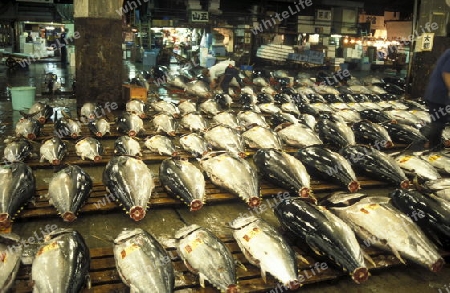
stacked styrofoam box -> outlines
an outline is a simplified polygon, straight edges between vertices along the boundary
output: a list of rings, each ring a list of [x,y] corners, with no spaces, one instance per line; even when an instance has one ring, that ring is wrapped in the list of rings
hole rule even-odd
[[[360,66],[360,70],[366,71],[370,70],[371,66],[371,64],[369,62],[369,57],[362,57],[361,59]]]
[[[70,66],[74,66],[76,65],[75,60],[75,52],[70,52],[70,53],[69,57],[70,55],[69,61],[70,59]]]
[[[335,56],[336,46],[334,45],[328,45],[327,50],[327,57],[332,58],[336,57]]]
[[[340,67],[340,64],[343,64],[345,62],[345,58],[334,58],[332,65],[334,67]]]
[[[220,9],[220,0],[210,0],[209,8],[209,12],[213,13],[211,14],[215,14],[219,15],[223,13],[222,12]]]
[[[298,25],[297,29],[298,33],[315,33],[314,18],[314,16],[299,16],[298,19]]]
[[[325,34],[331,34],[331,26],[325,26],[321,28],[323,28],[323,29],[322,33]]]
[[[352,54],[352,58],[358,59],[361,58],[362,54],[362,51],[356,49],[354,50],[353,50]]]
[[[24,35],[20,35],[19,38],[19,49],[20,53],[23,53],[24,51],[24,46],[26,43],[26,37]]]
[[[363,54],[363,50],[361,45],[361,48],[355,47],[355,48],[352,53],[352,58],[356,59],[360,59]]]
[[[32,43],[25,43],[23,49],[23,53],[26,54],[30,54],[30,55],[34,53],[34,44]]]
[[[330,66],[332,71],[339,71],[337,70],[341,69],[340,64],[342,64],[346,61],[345,60],[344,58],[331,58],[330,62],[331,62]]]
[[[187,10],[202,10],[202,7],[199,0],[185,0],[185,4],[187,8]]]
[[[257,51],[257,57],[277,61],[285,61],[288,57],[289,53],[294,53],[294,50],[292,46],[282,45],[276,45],[270,44],[268,45],[262,45]]]
[[[331,21],[325,20],[327,21],[319,20],[315,20],[314,23],[314,31],[315,33],[315,28],[320,28],[323,30],[319,33],[324,34],[330,34],[331,32]]]

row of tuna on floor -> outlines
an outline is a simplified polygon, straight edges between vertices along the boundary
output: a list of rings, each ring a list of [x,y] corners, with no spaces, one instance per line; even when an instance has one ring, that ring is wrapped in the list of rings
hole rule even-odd
[[[335,74],[329,74],[324,71],[320,71],[315,75],[301,71],[295,76],[284,70],[276,70],[272,72],[262,71],[257,70],[250,74],[241,71],[239,75],[241,82],[233,78],[230,82],[227,94],[235,94],[248,91],[248,87],[256,87],[260,88],[262,92],[273,93],[280,87],[295,86],[306,86],[310,88],[312,92],[320,94],[352,94],[356,93],[360,94],[377,95],[405,95],[406,82],[403,78],[389,77],[380,78],[372,76],[368,76],[361,79],[351,76],[349,70],[344,70],[347,74],[343,78],[341,70]],[[208,98],[217,93],[225,93],[219,86],[212,91],[208,80],[213,80],[223,74],[228,65],[218,64],[209,69],[210,77],[205,76],[200,72],[192,74],[188,74],[183,70],[172,72],[163,66],[159,66],[160,73],[156,72],[155,83],[161,92],[161,88],[166,88],[175,87],[184,90],[187,94],[197,96],[203,98]],[[134,81],[138,85],[149,87],[150,86],[143,76],[139,75]],[[338,79],[334,78],[340,75]]]
[[[236,115],[230,111],[222,111],[224,107],[215,99],[209,99],[198,106],[190,101],[181,102],[178,107],[166,101],[160,101],[150,104],[158,113],[152,119],[152,125],[156,131],[169,136],[155,135],[146,141],[146,145],[153,151],[169,156],[175,152],[171,137],[176,137],[176,117],[182,116],[179,126],[197,134],[181,136],[180,143],[184,150],[200,156],[210,147],[243,153],[245,145],[252,148],[272,147],[282,149],[283,145],[297,147],[325,143],[337,148],[356,143],[368,143],[379,149],[392,147],[394,143],[409,143],[427,140],[418,129],[430,122],[425,106],[413,101],[389,101],[387,106],[397,109],[388,111],[380,108],[380,103],[355,103],[351,107],[363,107],[360,111],[334,107],[340,103],[324,104],[325,103],[301,104],[308,107],[303,114],[291,114],[285,111],[262,114],[245,108]],[[119,131],[132,137],[140,134],[145,136],[144,122],[141,118],[146,116],[145,103],[135,100],[127,103],[128,111],[119,116],[116,123]],[[25,114],[26,119],[21,119],[16,125],[16,135],[34,139],[38,136],[42,127],[41,123],[51,116],[52,110],[50,106],[38,103],[36,109],[30,109],[31,114]],[[102,137],[110,132],[110,123],[104,118],[95,119],[96,106],[88,102],[81,109],[81,119],[93,119],[87,126],[95,136]],[[63,117],[55,121],[53,134],[59,137],[79,137],[82,129],[80,121],[76,118]],[[88,138],[86,142],[81,142],[76,145],[78,153],[84,158],[83,151],[86,145],[95,146],[100,152],[101,146],[94,140]],[[195,113],[198,108],[212,119],[209,124],[203,115]],[[449,127],[443,134],[444,140],[449,140]],[[320,111],[315,109],[320,104]],[[267,115],[271,121],[267,123]],[[95,159],[91,154],[88,158]],[[50,159],[44,155],[43,159]],[[290,101],[289,105],[295,105]],[[284,95],[290,99],[289,95]]]
[[[339,177],[342,172],[348,173],[347,178],[355,178],[352,168],[361,169],[380,179],[407,186],[404,170],[426,181],[441,179],[439,172],[448,173],[448,157],[445,152],[423,153],[400,153],[392,158],[379,150],[391,148],[394,141],[407,143],[426,140],[417,128],[399,123],[380,123],[364,120],[356,122],[350,127],[345,122],[331,114],[327,114],[317,122],[310,120],[317,125],[318,134],[302,122],[277,125],[278,131],[272,130],[262,114],[251,111],[240,111],[236,117],[230,112],[217,113],[212,119],[217,119],[218,124],[203,132],[204,128],[194,127],[203,116],[193,114],[186,109],[196,110],[196,104],[189,101],[181,103],[178,107],[163,100],[152,104],[152,108],[159,109],[166,113],[171,109],[182,109],[183,118],[195,115],[197,119],[192,119],[191,130],[196,132],[180,136],[179,141],[182,148],[196,156],[201,156],[210,152],[211,148],[236,153],[244,157],[245,146],[256,149],[283,149],[284,145],[300,148],[311,146],[309,153],[301,158],[301,152],[299,152],[301,163],[306,164],[308,156],[316,159],[310,163],[312,169],[316,169],[318,164],[321,176],[332,177]],[[138,114],[127,112],[121,116],[118,129],[128,134],[117,139],[115,143],[115,155],[139,156],[141,152],[140,143],[130,137],[139,133],[144,122],[139,116],[147,115],[144,111]],[[59,165],[67,151],[66,143],[57,136],[42,143],[40,150],[41,160],[47,160],[53,164]],[[155,135],[145,140],[145,145],[151,150],[164,155],[172,155],[176,153],[172,128],[164,128],[169,136]],[[102,144],[96,138],[88,137],[76,143],[75,148],[79,156],[99,161],[103,149]],[[31,145],[24,139],[10,142],[4,150],[6,161],[24,160],[31,152]],[[50,106],[40,104],[36,113],[30,111],[33,116],[39,115],[38,120],[47,120]],[[16,126],[16,135],[34,138],[38,132],[33,132],[32,136],[26,135],[30,129],[19,121]],[[95,112],[93,103],[82,108],[82,115],[86,117],[91,116]],[[358,185],[349,180],[340,180],[339,183],[349,187],[350,191],[358,190]],[[77,125],[75,119],[62,118],[54,124],[55,128],[64,123]],[[176,112],[171,114],[163,114],[170,123],[163,123],[160,125],[171,125]],[[324,141],[332,148],[340,150],[340,154],[328,148],[317,149]],[[143,102],[131,101],[128,105],[130,112],[135,105],[143,106]],[[257,125],[242,133],[236,129],[251,125]],[[374,147],[357,145],[355,141],[372,143]],[[211,100],[201,103],[218,106],[216,101]],[[77,136],[80,134],[69,129],[71,136]],[[29,118],[20,121],[38,121]],[[368,165],[369,156],[374,163]],[[218,120],[219,116],[226,119]],[[330,157],[334,159],[322,160]],[[396,171],[385,171],[392,169]]]
[[[361,194],[334,194],[326,199],[327,206],[315,205],[300,198],[285,197],[274,209],[276,217],[292,236],[307,244],[316,254],[325,255],[334,263],[344,269],[358,285],[369,278],[369,263],[376,267],[375,263],[358,242],[359,237],[367,246],[371,245],[391,252],[404,263],[408,260],[421,265],[433,272],[439,272],[445,263],[436,246],[427,237],[448,248],[450,236],[450,204],[437,198],[424,195],[416,191],[406,191],[398,189],[390,194],[391,203],[386,197],[368,196]],[[80,233],[71,229],[56,229],[45,236],[44,243],[40,244],[32,262],[31,275],[33,289],[40,292],[81,292],[89,279],[90,257],[88,248]],[[132,230],[125,229],[114,240],[114,257],[117,270],[123,282],[135,292],[174,292],[175,275],[171,257],[161,244],[149,233],[139,228]],[[253,216],[237,217],[230,225],[234,239],[249,262],[261,269],[264,281],[266,273],[272,274],[285,290],[296,290],[306,279],[299,273],[297,259],[305,257],[296,254],[284,236],[263,220]],[[236,271],[236,262],[227,246],[209,230],[194,224],[179,229],[175,234],[177,253],[189,271],[199,276],[201,286],[206,287],[205,281],[222,292],[240,292]],[[0,251],[1,259],[0,282],[2,291],[6,291],[12,286],[20,264],[24,243],[17,234],[0,234]],[[329,266],[323,262],[320,267],[323,271]]]

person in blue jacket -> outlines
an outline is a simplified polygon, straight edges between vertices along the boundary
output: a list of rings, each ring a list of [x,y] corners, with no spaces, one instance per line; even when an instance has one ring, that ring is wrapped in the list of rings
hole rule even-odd
[[[447,49],[439,58],[436,63],[435,67],[430,76],[428,84],[424,95],[424,99],[426,102],[431,120],[431,124],[420,130],[427,137],[429,145],[425,147],[435,150],[442,149],[443,145],[442,140],[442,134],[446,124],[450,119],[450,49]]]

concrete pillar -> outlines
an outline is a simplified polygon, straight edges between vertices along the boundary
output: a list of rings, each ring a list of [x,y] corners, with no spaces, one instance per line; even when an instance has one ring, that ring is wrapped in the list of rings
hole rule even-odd
[[[122,108],[126,102],[122,98],[122,84],[124,79],[122,75],[123,70],[122,57],[122,16],[121,11],[123,0],[74,0],[74,14],[75,32],[77,36],[75,40],[76,51],[75,55],[76,67],[76,86],[75,91],[78,107],[80,107],[86,102],[97,102],[103,105],[107,102],[115,102]]]

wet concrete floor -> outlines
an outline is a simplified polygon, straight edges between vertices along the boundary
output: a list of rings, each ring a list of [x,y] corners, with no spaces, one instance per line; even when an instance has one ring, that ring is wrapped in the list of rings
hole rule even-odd
[[[137,223],[131,220],[125,213],[115,212],[111,213],[83,214],[73,223],[66,223],[56,217],[34,219],[29,221],[21,220],[14,223],[12,231],[25,238],[33,237],[48,225],[55,225],[59,227],[70,227],[79,231],[84,237],[89,247],[93,248],[102,247],[112,247],[112,241],[124,227],[130,229],[139,227],[152,233],[164,244],[172,246],[174,233],[185,225],[195,223],[210,229],[219,236],[231,237],[231,232],[225,225],[240,215],[250,212],[245,204],[241,202],[229,202],[212,205],[205,205],[199,213],[190,213],[187,208],[150,208],[145,218]],[[441,273],[435,274],[415,265],[402,266],[375,271],[366,283],[357,285],[348,278],[343,278],[336,281],[304,286],[298,292],[337,292],[360,293],[364,292],[379,293],[434,292],[439,293],[450,292],[450,265],[446,264]],[[15,86],[32,85],[37,86],[42,83],[42,73],[51,71],[62,77],[69,79],[74,73],[74,69],[70,67],[63,69],[56,63],[35,63],[27,70],[8,71],[5,66],[0,66],[0,137],[0,153],[3,155],[4,139],[13,133],[15,123],[21,115],[16,111],[12,111],[11,101],[7,94],[6,85]],[[41,91],[37,90],[37,99],[49,102],[52,106],[67,107],[74,111],[75,104],[70,95],[65,95],[50,97]],[[53,173],[51,169],[40,169],[35,172],[38,186],[47,185]],[[90,174],[94,182],[101,182],[103,167],[92,166],[83,168]],[[267,210],[258,215],[278,228],[279,224],[271,210]],[[139,65],[135,66],[128,62],[124,67],[124,71],[131,79],[140,69]],[[391,190],[385,189],[367,189],[368,193],[385,195]],[[149,166],[156,172],[156,166]],[[317,194],[318,198],[326,194]],[[66,88],[70,92],[70,85]]]

